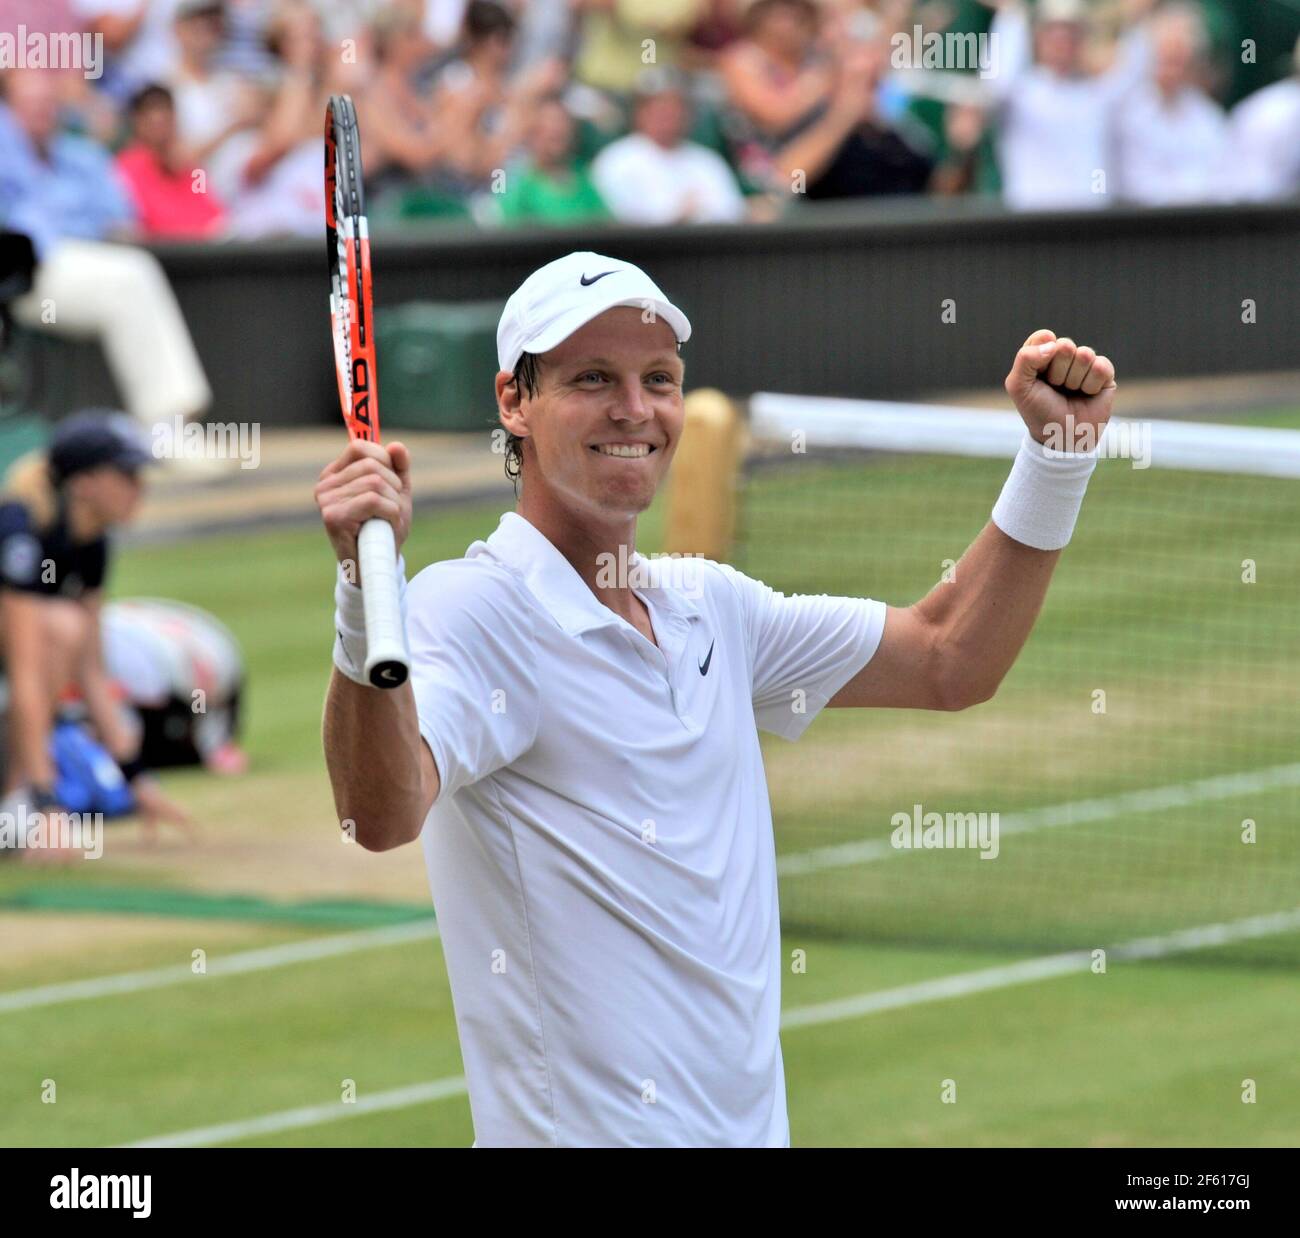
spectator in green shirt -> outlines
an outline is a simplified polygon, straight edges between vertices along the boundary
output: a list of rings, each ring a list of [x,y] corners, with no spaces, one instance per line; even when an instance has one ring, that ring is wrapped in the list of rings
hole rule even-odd
[[[607,220],[610,214],[584,167],[574,159],[575,122],[558,94],[544,98],[536,108],[527,139],[528,159],[523,165],[507,172],[505,191],[500,200],[500,217],[507,224],[535,223],[562,224]]]

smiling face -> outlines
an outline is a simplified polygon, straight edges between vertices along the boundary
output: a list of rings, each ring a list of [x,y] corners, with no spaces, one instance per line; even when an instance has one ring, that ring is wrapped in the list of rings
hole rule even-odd
[[[516,390],[511,374],[498,373],[497,386],[502,424],[523,439],[523,504],[536,512],[547,511],[581,524],[608,527],[627,523],[650,505],[675,451],[683,423],[683,368],[672,329],[663,319],[645,323],[638,307],[618,307],[605,311],[539,359],[540,388],[534,397]]]

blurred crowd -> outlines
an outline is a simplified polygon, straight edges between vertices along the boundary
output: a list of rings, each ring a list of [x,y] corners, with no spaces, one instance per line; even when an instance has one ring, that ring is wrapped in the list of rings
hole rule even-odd
[[[0,224],[32,234],[42,250],[61,239],[319,236],[322,216],[321,135],[324,99],[348,91],[360,110],[371,219],[463,218],[484,226],[612,220],[656,224],[774,219],[810,201],[910,194],[999,194],[1014,209],[1095,209],[1118,203],[1167,204],[1281,199],[1300,194],[1300,50],[1266,67],[1263,86],[1232,100],[1236,62],[1251,57],[1231,20],[1232,0],[869,0],[0,0],[0,53],[5,32],[103,34],[101,73],[22,67],[0,54]]]

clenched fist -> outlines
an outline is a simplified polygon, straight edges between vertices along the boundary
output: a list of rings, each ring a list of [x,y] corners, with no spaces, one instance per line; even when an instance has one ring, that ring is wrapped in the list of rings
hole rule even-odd
[[[1033,437],[1051,449],[1089,451],[1096,447],[1112,411],[1116,388],[1114,365],[1108,359],[1068,338],[1057,338],[1051,330],[1041,329],[1031,334],[1019,351],[1004,386]]]
[[[341,455],[324,468],[314,490],[314,497],[339,563],[358,563],[357,538],[361,526],[371,518],[382,518],[392,525],[398,553],[410,531],[412,510],[409,451],[397,441],[385,446],[355,439]]]

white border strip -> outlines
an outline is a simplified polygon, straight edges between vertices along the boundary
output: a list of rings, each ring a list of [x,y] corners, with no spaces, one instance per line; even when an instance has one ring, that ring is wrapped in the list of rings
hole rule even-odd
[[[1016,412],[757,392],[749,400],[750,434],[759,439],[789,443],[793,434],[802,433],[809,448],[851,447],[889,451],[1014,459],[1024,434],[1024,423]],[[1300,430],[1152,419],[1136,420],[1114,417],[1111,422],[1151,427],[1150,463],[1154,467],[1208,472],[1300,478]]]
[[[781,1021],[782,1032],[855,1018],[1090,971],[1092,952],[1080,950],[935,979],[784,1011]],[[230,1142],[323,1124],[349,1117],[404,1108],[457,1096],[466,1092],[465,1078],[458,1076],[378,1093],[350,1104],[335,1102],[289,1110],[243,1121],[198,1128],[124,1145],[129,1148],[194,1147]],[[1107,950],[1110,960],[1148,960],[1300,929],[1300,910],[1179,931],[1162,937],[1135,940]]]

